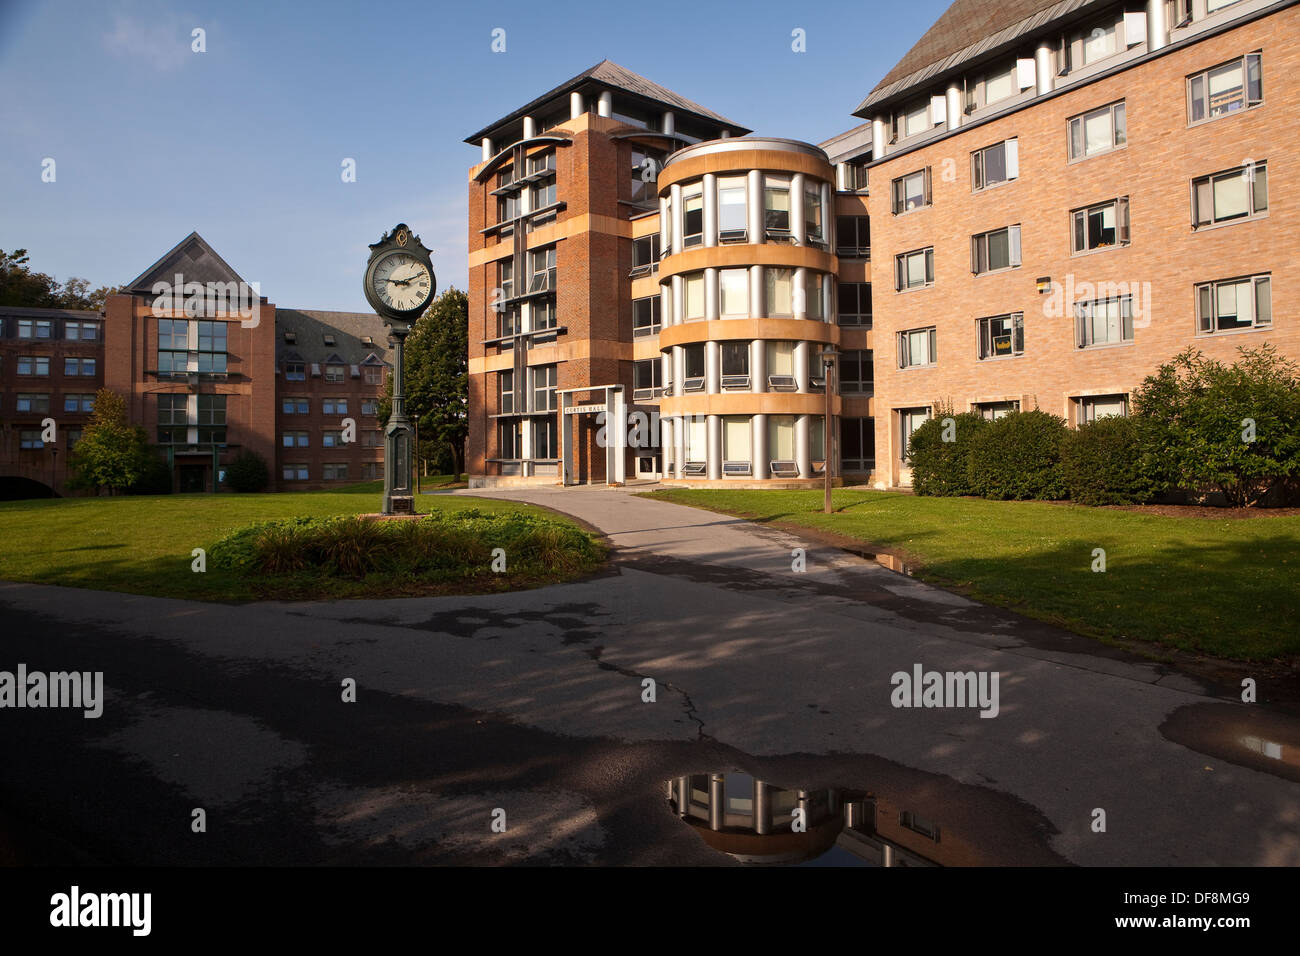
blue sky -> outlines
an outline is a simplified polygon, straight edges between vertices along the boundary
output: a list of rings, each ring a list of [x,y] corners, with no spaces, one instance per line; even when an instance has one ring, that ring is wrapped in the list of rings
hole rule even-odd
[[[614,3],[577,0],[518,3],[413,2],[343,3],[215,2],[0,0],[0,131],[0,249],[28,248],[33,267],[62,279],[76,274],[96,285],[127,282],[195,229],[244,277],[280,306],[365,311],[360,284],[369,244],[399,220],[406,220],[432,250],[440,287],[466,287],[467,170],[480,156],[463,138],[606,57],[761,133],[817,142],[859,123],[850,111],[947,7],[947,0],[899,3],[677,2]],[[356,159],[357,182],[341,182],[341,162]],[[791,52],[791,32],[806,30],[807,52]],[[206,53],[191,52],[194,28],[206,30]],[[493,29],[506,30],[506,52],[491,52]],[[42,161],[55,159],[56,182],[41,182]]]

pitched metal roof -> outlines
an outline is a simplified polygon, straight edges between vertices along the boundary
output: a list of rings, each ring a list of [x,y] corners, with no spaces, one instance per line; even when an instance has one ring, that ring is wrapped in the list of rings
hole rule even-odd
[[[183,273],[186,283],[193,281],[205,284],[209,282],[242,282],[244,281],[196,231],[191,233],[142,273],[124,287],[124,292],[150,294],[156,281],[171,282],[177,272]]]
[[[863,116],[870,107],[892,98],[986,53],[991,53],[1052,22],[1065,19],[1086,8],[1115,5],[1115,0],[1000,0],[996,4],[984,0],[956,0],[886,75],[856,109],[854,115]]]
[[[677,111],[713,121],[743,135],[752,131],[660,85],[609,60],[605,59],[491,124],[466,138],[464,142],[477,146],[482,139],[502,127],[532,113],[540,107],[558,98],[591,85],[603,85],[655,103],[665,105]]]
[[[372,353],[385,362],[391,362],[388,330],[379,316],[373,313],[363,313],[289,309],[276,307],[277,363],[282,362],[288,353],[297,353],[301,361],[324,364],[335,355],[346,365],[360,365]],[[284,336],[285,331],[294,333],[295,341],[286,343]],[[334,336],[334,343],[327,345],[323,339],[326,334]],[[361,339],[368,336],[373,340],[373,345],[365,345]]]

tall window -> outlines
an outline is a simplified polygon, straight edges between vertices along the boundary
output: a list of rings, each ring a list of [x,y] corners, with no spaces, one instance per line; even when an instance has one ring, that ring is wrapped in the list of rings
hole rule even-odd
[[[793,463],[796,459],[794,446],[795,426],[795,416],[777,415],[768,415],[768,440],[767,445],[768,457],[771,462],[786,462]]]
[[[923,99],[903,108],[895,115],[896,138],[906,138],[929,130],[934,125],[931,120],[929,99]]]
[[[764,269],[766,284],[766,317],[793,317],[793,285],[794,269],[769,266]]]
[[[633,373],[634,401],[652,400],[662,393],[662,369],[663,363],[659,359],[635,360],[633,367]]]
[[[822,274],[811,270],[805,270],[804,293],[806,317],[811,320],[823,321],[825,317],[825,307],[823,289]]]
[[[724,342],[720,344],[721,360],[721,386],[725,389],[748,389],[750,385],[750,348],[748,342]]]
[[[1203,334],[1253,328],[1265,328],[1271,326],[1271,278],[1268,274],[1199,284],[1196,288],[1197,296],[1197,332]]]
[[[519,193],[512,193],[497,196],[497,220],[498,224],[508,223],[517,218],[519,214]],[[502,233],[508,233],[513,230],[507,229]]]
[[[222,373],[227,372],[227,326],[226,322],[198,321],[198,371]]]
[[[198,440],[200,444],[222,444],[226,442],[226,414],[227,395],[207,395],[199,394],[198,398]]]
[[[498,457],[507,460],[517,460],[522,456],[521,423],[517,420],[498,420]]]
[[[1255,107],[1262,103],[1262,58],[1260,53],[1253,53],[1192,75],[1187,79],[1189,125],[1222,117],[1241,110]]]
[[[875,449],[874,418],[841,418],[841,467],[845,472],[868,472],[875,469]]]
[[[157,370],[161,373],[184,373],[188,367],[188,320],[180,319],[158,319],[158,341]]]
[[[530,307],[530,321],[531,329],[534,333],[545,332],[558,329],[558,319],[556,301],[556,296],[552,294],[532,300]],[[533,339],[534,344],[541,344],[547,342],[554,341],[557,335],[556,331],[552,331],[547,334],[534,334]]]
[[[896,215],[914,210],[932,203],[930,166],[898,178],[892,181],[892,212]]]
[[[703,273],[694,273],[684,277],[684,290],[685,294],[684,309],[684,320],[704,319],[705,315],[705,281]]]
[[[933,247],[896,255],[895,260],[895,291],[902,291],[931,286],[934,282],[934,270]]]
[[[805,186],[804,197],[804,225],[807,244],[819,245],[825,243],[824,217],[821,199],[821,191],[818,185]]]
[[[720,242],[741,241],[747,236],[746,177],[720,177],[718,181],[719,219]]]
[[[1259,217],[1268,211],[1267,164],[1263,161],[1252,164],[1193,180],[1193,228],[1236,220]]]
[[[633,300],[633,336],[637,337],[657,333],[661,327],[661,298],[657,295]]]
[[[872,395],[874,388],[873,355],[871,350],[847,350],[841,353],[839,360],[839,392],[844,395],[863,394]]]
[[[557,365],[553,364],[542,366],[535,366],[530,368],[531,383],[533,400],[532,411],[553,411],[558,408],[557,395]]]
[[[554,148],[527,157],[527,166],[529,177],[537,177],[531,185],[531,203],[530,207],[533,211],[544,209],[555,204],[557,199],[555,169],[556,171],[556,157]]]
[[[748,289],[749,285],[749,271],[743,269],[723,269],[719,271],[720,301],[720,314],[725,317],[749,315]]]
[[[705,346],[702,342],[684,346],[683,350],[684,378],[683,391],[704,391],[706,374],[705,351]]]
[[[931,417],[929,407],[918,407],[899,410],[900,428],[900,438],[901,458],[905,459],[910,448],[910,439],[914,432],[926,421]]]
[[[900,368],[905,368],[934,365],[937,359],[937,331],[935,327],[929,327],[898,332],[898,360]]]
[[[633,240],[633,267],[631,277],[650,274],[657,270],[659,257],[659,234],[655,233],[651,235],[639,238]]]
[[[977,320],[979,358],[983,360],[992,358],[1009,357],[1024,354],[1023,312],[1004,315],[985,317]]]
[[[503,370],[498,373],[499,395],[499,411],[504,414],[513,413],[515,409],[515,397],[514,374],[513,370]]]
[[[789,390],[796,387],[796,380],[794,374],[794,343],[790,341],[766,341],[765,346],[769,388]]]
[[[550,460],[559,458],[558,439],[558,423],[554,416],[543,418],[531,419],[532,451],[532,458],[542,460]]]
[[[504,301],[514,297],[514,258],[506,258],[498,261],[498,287],[501,293],[493,298],[499,312]]]
[[[722,416],[722,450],[724,462],[723,474],[750,474],[752,470],[752,430],[751,421],[748,416]]]
[[[1131,295],[1106,299],[1075,303],[1077,346],[1083,348],[1132,342],[1134,338]]]
[[[869,157],[864,159],[850,161],[847,165],[847,178],[845,184],[848,191],[865,193],[869,191],[869,174],[868,165],[870,161]]]
[[[872,324],[871,283],[854,283],[840,282],[838,286],[838,323],[842,326],[852,326],[870,328]]]
[[[683,189],[682,197],[683,203],[683,244],[688,247],[703,244],[703,187],[700,182]]]
[[[159,394],[157,398],[158,444],[186,444],[188,440],[187,435],[187,396],[183,394]]]
[[[639,146],[633,146],[631,152],[631,202],[657,205],[657,179],[658,173],[663,164],[664,154]]]
[[[971,263],[972,272],[977,275],[1021,266],[1021,237],[1019,224],[972,236]]]
[[[790,179],[786,177],[768,175],[764,177],[765,226],[768,231],[787,233],[791,230],[790,217]]]
[[[1130,240],[1128,196],[1106,201],[1106,202],[1072,211],[1072,255],[1094,250],[1128,244]]]
[[[1126,112],[1124,100],[1071,118],[1068,122],[1069,140],[1069,159],[1075,160],[1111,151],[1126,145]]]
[[[544,248],[528,251],[531,276],[528,292],[533,293],[556,289],[556,246],[549,246]]]
[[[870,232],[868,216],[838,216],[836,222],[836,254],[841,257],[870,258]]]

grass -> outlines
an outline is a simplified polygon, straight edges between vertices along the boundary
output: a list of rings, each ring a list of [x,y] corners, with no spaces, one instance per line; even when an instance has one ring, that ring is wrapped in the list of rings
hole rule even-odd
[[[1060,504],[929,497],[855,489],[835,489],[832,515],[822,514],[822,491],[674,490],[651,491],[647,496],[792,528],[804,528],[853,540],[869,551],[885,551],[903,556],[921,579],[957,590],[979,600],[1112,642],[1141,641],[1220,658],[1250,661],[1273,661],[1300,655],[1300,515],[1235,518],[1170,517],[1128,510]],[[1105,549],[1106,573],[1092,572],[1095,548]]]
[[[385,596],[513,590],[571,579],[590,570],[512,571],[443,584],[393,581],[291,582],[286,588],[272,581],[214,567],[210,560],[204,573],[192,571],[192,549],[208,549],[227,534],[251,523],[298,517],[325,517],[377,512],[381,506],[382,482],[370,482],[328,491],[243,495],[235,494],[43,499],[0,503],[0,580],[29,582],[161,596],[223,601],[241,601],[272,597],[303,599],[358,596]],[[421,512],[477,510],[488,513],[517,512],[555,516],[552,512],[519,503],[460,496],[421,496],[416,503]]]

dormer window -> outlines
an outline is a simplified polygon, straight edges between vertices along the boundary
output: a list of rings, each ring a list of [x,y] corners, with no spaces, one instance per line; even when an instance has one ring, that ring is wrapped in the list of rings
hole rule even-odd
[[[323,335],[323,341],[326,346],[333,346],[336,344],[335,335],[327,333]]]
[[[286,330],[283,334],[283,339],[286,344],[296,344],[296,332]]]

